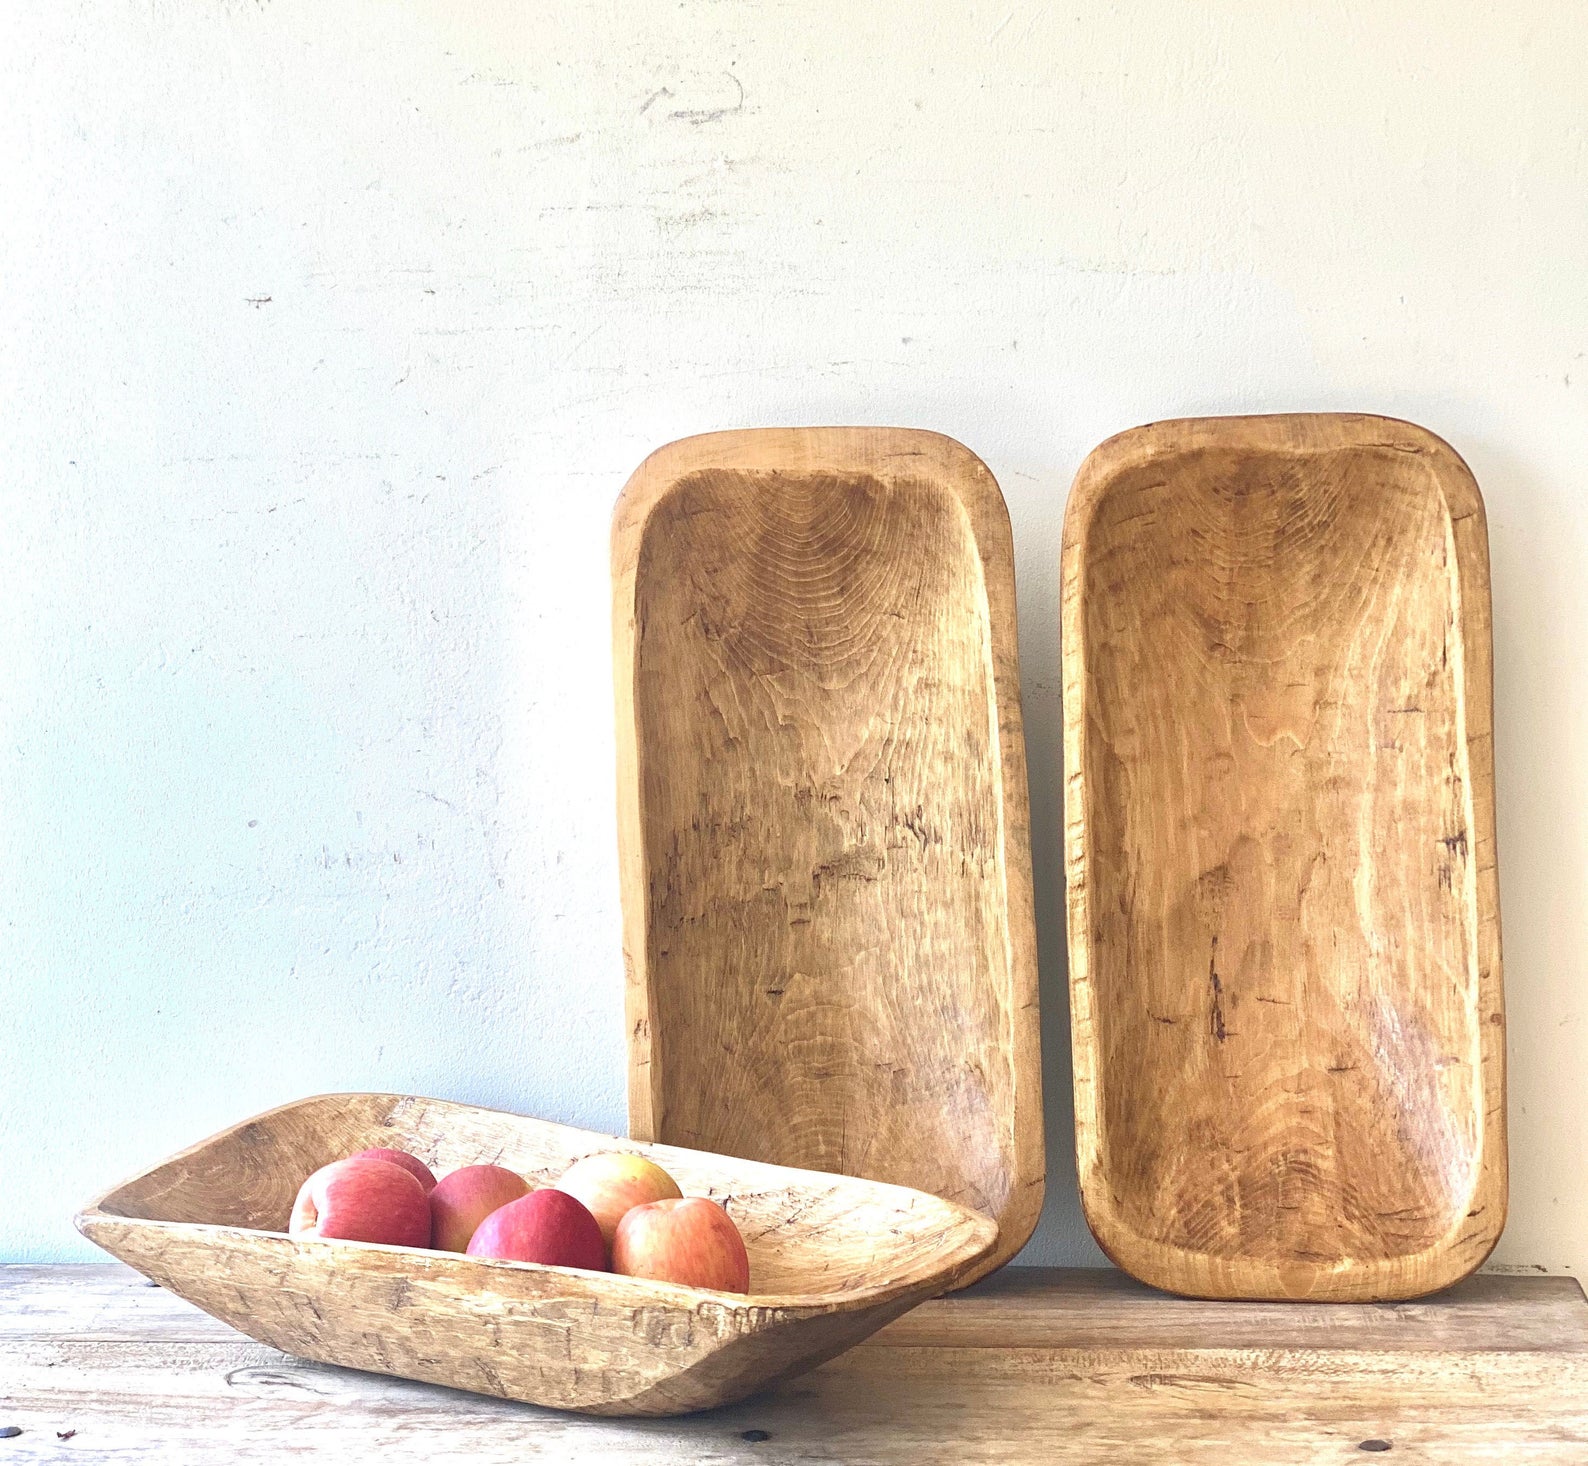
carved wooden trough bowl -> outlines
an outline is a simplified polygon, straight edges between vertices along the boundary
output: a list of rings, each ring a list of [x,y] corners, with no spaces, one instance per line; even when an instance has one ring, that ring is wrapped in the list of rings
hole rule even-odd
[[[1483,505],[1471,472],[1447,444],[1413,424],[1354,414],[1297,415],[1160,422],[1110,439],[1083,466],[1067,510],[1064,556],[1064,643],[1069,931],[1079,1179],[1088,1220],[1106,1253],[1146,1283],[1200,1297],[1374,1301],[1416,1298],[1473,1272],[1497,1242],[1506,1210],[1505,1041],[1494,826],[1489,569]]]
[[[914,1187],[993,1216],[1000,1241],[963,1283],[1012,1259],[1031,1236],[1043,1203],[1044,1171],[1036,949],[1030,870],[1029,813],[1016,646],[1014,556],[1008,512],[990,470],[966,448],[939,434],[903,428],[751,429],[694,436],[655,451],[629,480],[613,516],[613,569],[620,851],[624,910],[630,1133],[649,1139]]]
[[[261,1342],[307,1358],[591,1414],[657,1416],[688,1412],[731,1402],[837,1354],[949,1284],[993,1247],[998,1232],[992,1220],[947,1201],[896,1186],[624,1140],[533,1119],[436,1100],[380,1094],[337,1094],[310,1098],[270,1111],[214,1136],[102,1196],[75,1219],[82,1234],[163,1286]],[[609,1274],[362,1243],[298,1240],[284,1231],[300,1181],[321,1165],[373,1145],[408,1149],[440,1174],[465,1165],[496,1162],[546,1185],[582,1155],[617,1149],[646,1153],[673,1174],[686,1194],[709,1195],[727,1208],[746,1237],[753,1293],[743,1296]]]

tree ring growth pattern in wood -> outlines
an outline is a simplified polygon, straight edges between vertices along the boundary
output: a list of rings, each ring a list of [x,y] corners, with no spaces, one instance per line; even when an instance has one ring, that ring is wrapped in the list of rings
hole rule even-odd
[[[1166,422],[1126,432],[1099,447],[1082,466],[1066,513],[1063,572],[1067,865],[1078,1162],[1086,1216],[1106,1253],[1139,1278],[1174,1291],[1215,1298],[1396,1299],[1428,1293],[1473,1271],[1498,1240],[1506,1207],[1504,1040],[1493,803],[1491,640],[1487,545],[1482,499],[1468,469],[1444,442],[1412,424],[1358,415],[1298,415]]]
[[[891,429],[781,429],[709,434],[653,453],[628,483],[614,517],[615,661],[632,1134],[751,1158],[908,1184],[994,1216],[1001,1234],[984,1270],[1006,1261],[1029,1237],[1041,1206],[1043,1164],[1027,794],[1016,657],[1012,547],[1006,510],[992,474],[964,447],[937,434]]]

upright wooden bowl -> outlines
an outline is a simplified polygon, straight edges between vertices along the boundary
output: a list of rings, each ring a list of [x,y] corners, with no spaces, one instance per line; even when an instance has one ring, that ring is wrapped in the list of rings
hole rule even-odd
[[[969,450],[938,433],[830,428],[721,432],[670,444],[635,472],[615,511],[612,548],[622,890],[628,979],[629,1132],[646,1138],[916,1187],[995,1217],[998,1246],[963,1281],[1005,1262],[1027,1241],[1040,1211],[1044,1173],[1027,793],[1016,653],[1013,559],[1008,515],[993,476]]]
[[[211,1138],[107,1193],[75,1219],[82,1234],[167,1288],[261,1342],[308,1358],[596,1415],[671,1415],[724,1404],[830,1358],[945,1286],[987,1252],[997,1236],[991,1220],[948,1202],[901,1188],[623,1140],[518,1116],[435,1100],[376,1093],[314,1097],[267,1112]],[[669,1170],[687,1195],[708,1195],[725,1205],[747,1240],[753,1293],[742,1296],[600,1273],[361,1243],[299,1240],[284,1231],[301,1180],[322,1165],[373,1145],[407,1149],[441,1174],[466,1164],[497,1163],[551,1185],[573,1160],[604,1150],[641,1151]]]
[[[1498,1240],[1506,1209],[1504,1042],[1494,837],[1488,558],[1482,499],[1468,469],[1444,442],[1414,425],[1374,417],[1314,415],[1164,422],[1110,439],[1082,467],[1067,512],[1063,554],[1069,928],[1078,1161],[1086,1215],[1104,1250],[1141,1280],[1207,1298],[1401,1299],[1433,1291],[1474,1270]]]

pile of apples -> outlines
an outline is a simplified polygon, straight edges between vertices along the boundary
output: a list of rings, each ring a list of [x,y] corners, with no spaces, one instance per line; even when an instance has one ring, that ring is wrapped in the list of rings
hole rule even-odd
[[[749,1292],[749,1262],[743,1238],[724,1207],[704,1197],[684,1198],[675,1180],[656,1163],[633,1153],[598,1153],[575,1162],[553,1187],[533,1188],[519,1173],[491,1164],[462,1167],[438,1180],[420,1159],[400,1150],[374,1147],[323,1167],[302,1182],[287,1228],[292,1236],[422,1247],[480,1257],[598,1270],[736,1293]]]

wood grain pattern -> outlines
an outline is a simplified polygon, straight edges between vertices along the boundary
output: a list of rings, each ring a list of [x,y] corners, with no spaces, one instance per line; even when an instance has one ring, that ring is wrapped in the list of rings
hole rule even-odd
[[[324,1095],[268,1112],[212,1138],[108,1193],[76,1219],[84,1235],[163,1285],[261,1342],[307,1357],[577,1411],[613,1415],[666,1415],[723,1404],[830,1357],[945,1285],[992,1247],[997,1232],[990,1219],[920,1192],[660,1146],[647,1146],[498,1112],[401,1095]],[[667,1168],[687,1194],[711,1196],[727,1208],[743,1233],[751,1261],[751,1295],[732,1295],[604,1273],[481,1259],[420,1249],[298,1239],[284,1234],[292,1200],[303,1178],[323,1164],[374,1144],[410,1150],[440,1174],[468,1164],[499,1163],[539,1184],[552,1184],[574,1159],[608,1149],[639,1149]]]
[[[1588,1302],[1575,1278],[1476,1274],[1431,1297],[1403,1302],[1366,1304],[1210,1301],[1168,1295],[1111,1268],[1040,1269],[1015,1266],[959,1294],[925,1303],[880,1330],[869,1343],[943,1347],[1184,1350],[1329,1351],[1357,1354],[1455,1354],[1463,1352],[1566,1351],[1588,1357]]]
[[[1494,841],[1488,564],[1482,499],[1464,463],[1439,439],[1413,425],[1365,416],[1291,416],[1159,423],[1109,440],[1082,467],[1067,511],[1063,562],[1068,884],[1078,1160],[1087,1219],[1107,1253],[1135,1275],[1170,1290],[1215,1297],[1390,1299],[1428,1293],[1475,1269],[1498,1240],[1506,1206],[1504,1042]]]
[[[628,483],[615,514],[613,548],[620,817],[633,1134],[747,1157],[907,1184],[984,1212],[999,1221],[999,1245],[972,1276],[1003,1263],[1029,1238],[1041,1206],[1043,1175],[1035,955],[1010,532],[1002,499],[989,471],[963,447],[936,434],[879,429],[811,429],[720,433],[673,444],[650,457]]]
[[[118,1268],[0,1269],[0,1321],[27,1321],[0,1333],[0,1421],[24,1432],[3,1443],[6,1461],[140,1463],[317,1460],[397,1466],[467,1456],[488,1466],[529,1460],[662,1463],[833,1462],[884,1465],[946,1461],[1226,1465],[1230,1462],[1363,1461],[1362,1441],[1387,1440],[1396,1463],[1579,1463],[1588,1458],[1588,1307],[1574,1279],[1478,1277],[1426,1302],[1390,1306],[1229,1304],[1169,1299],[1107,1271],[1008,1269],[970,1291],[924,1304],[849,1352],[799,1379],[727,1408],[669,1421],[591,1419],[297,1360],[245,1339]]]

